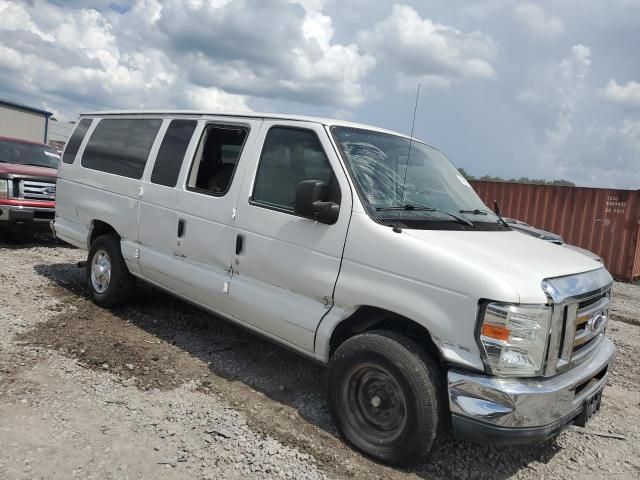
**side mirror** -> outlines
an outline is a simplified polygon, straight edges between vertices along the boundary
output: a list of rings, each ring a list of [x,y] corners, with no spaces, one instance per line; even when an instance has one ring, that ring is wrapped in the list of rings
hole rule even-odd
[[[337,222],[339,214],[340,208],[338,203],[327,201],[329,193],[328,185],[321,181],[315,180],[306,180],[299,183],[296,190],[294,209],[295,213],[303,217],[308,218],[326,224],[333,224]]]

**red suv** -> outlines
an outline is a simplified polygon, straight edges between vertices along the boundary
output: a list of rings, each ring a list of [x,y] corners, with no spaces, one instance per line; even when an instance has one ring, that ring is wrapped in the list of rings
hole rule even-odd
[[[0,137],[0,230],[7,230],[14,231],[18,230],[43,231],[48,229],[49,221],[54,219],[55,209],[56,175],[60,157],[51,150],[49,146],[40,143],[5,137]]]

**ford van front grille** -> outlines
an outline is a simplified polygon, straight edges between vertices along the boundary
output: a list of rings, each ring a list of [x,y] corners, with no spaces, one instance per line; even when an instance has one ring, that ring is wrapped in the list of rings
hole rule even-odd
[[[556,366],[551,371],[559,372],[578,364],[587,358],[597,347],[603,338],[608,321],[610,298],[610,290],[607,289],[585,299],[579,300],[569,300],[561,306],[562,310],[561,314],[562,320],[557,332],[552,332],[557,334],[559,338],[557,352],[552,348],[549,353],[549,363]]]
[[[585,302],[579,302],[575,324],[575,330],[571,360],[572,365],[578,363],[585,358],[597,345],[603,337],[608,321],[610,299],[609,298],[609,291],[604,294],[596,296],[582,308],[579,307]]]
[[[608,321],[612,280],[611,276],[603,268],[599,270],[578,275],[543,281],[543,287],[553,307],[552,324],[545,371],[545,376],[551,376],[566,370],[580,363],[590,357],[597,349],[604,337]]]

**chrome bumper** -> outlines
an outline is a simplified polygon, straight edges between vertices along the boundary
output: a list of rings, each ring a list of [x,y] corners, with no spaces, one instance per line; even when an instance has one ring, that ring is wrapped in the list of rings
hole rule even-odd
[[[587,398],[604,387],[607,381],[609,370],[615,351],[613,343],[605,337],[592,357],[570,370],[551,378],[520,379],[495,377],[452,370],[448,371],[448,386],[450,407],[454,432],[457,436],[473,440],[497,443],[515,443],[541,441],[558,432],[573,422],[582,411]]]
[[[27,207],[12,205],[0,205],[0,230],[6,230],[16,232],[30,232],[34,233],[39,232],[43,233],[48,231],[49,222],[55,215],[55,208]]]
[[[55,214],[55,208],[31,207],[26,207],[18,205],[0,205],[0,222],[12,222],[16,223],[29,222],[47,223],[52,219]]]

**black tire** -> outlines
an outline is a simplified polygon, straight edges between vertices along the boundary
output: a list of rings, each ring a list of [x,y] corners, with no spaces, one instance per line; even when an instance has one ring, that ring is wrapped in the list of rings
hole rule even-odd
[[[100,236],[94,240],[90,248],[87,261],[86,272],[86,279],[90,295],[94,303],[104,308],[111,308],[123,305],[128,301],[135,287],[136,281],[135,277],[130,273],[122,256],[120,248],[120,240],[119,236],[112,234]],[[94,257],[106,255],[110,265],[110,275],[109,279],[106,283],[106,289],[99,288],[92,279],[92,272]],[[99,285],[105,286],[105,283]]]
[[[440,368],[426,352],[414,341],[398,333],[386,331],[371,331],[351,337],[339,346],[332,357],[328,371],[327,394],[329,410],[338,430],[345,440],[357,449],[374,458],[391,465],[404,465],[413,464],[425,457],[445,434],[446,426],[446,393]]]

